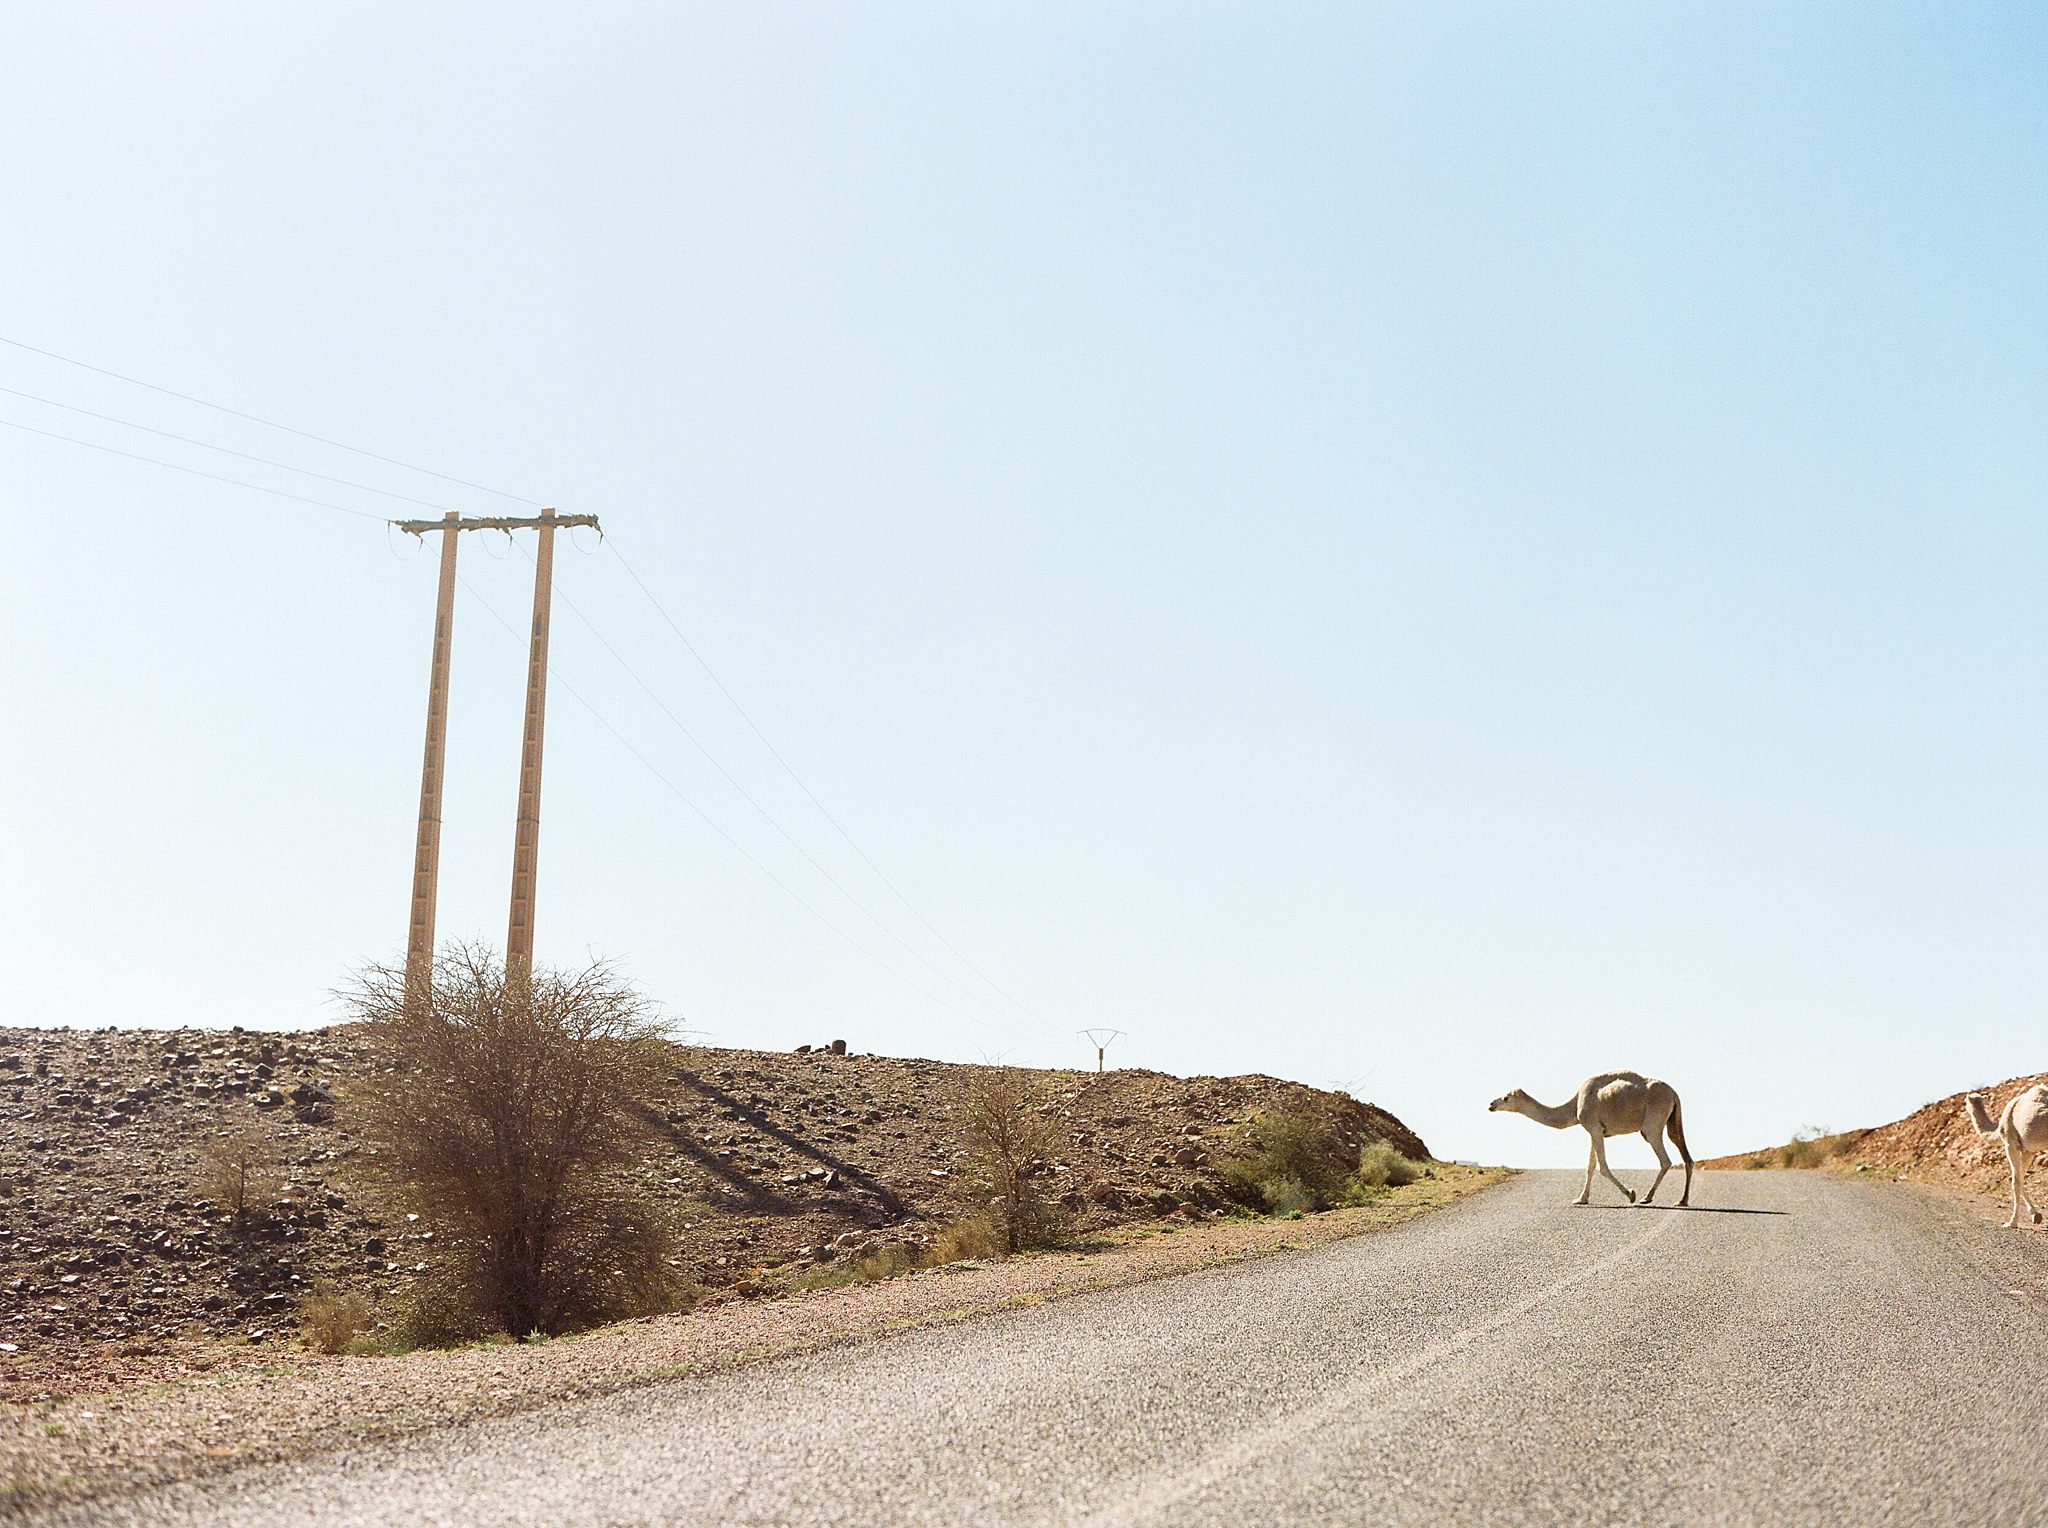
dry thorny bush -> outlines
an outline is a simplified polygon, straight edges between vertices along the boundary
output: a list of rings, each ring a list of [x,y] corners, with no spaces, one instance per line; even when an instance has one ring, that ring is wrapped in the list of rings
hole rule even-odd
[[[962,1255],[998,1255],[1059,1244],[1067,1238],[1067,1222],[1054,1194],[1050,1166],[1061,1138],[1053,1121],[1039,1113],[1028,1073],[1014,1068],[990,1066],[971,1074],[955,1114],[954,1127],[969,1160],[967,1217],[947,1233],[958,1243],[976,1243],[985,1250]]]
[[[572,973],[542,968],[511,977],[489,948],[457,945],[436,959],[430,992],[409,995],[404,971],[375,965],[362,972],[343,998],[365,1025],[377,1062],[355,1102],[397,1195],[418,1205],[439,1231],[438,1263],[404,1321],[415,1341],[451,1341],[501,1331],[520,1336],[561,1331],[666,1308],[676,1291],[656,1206],[631,1173],[649,1137],[644,1108],[664,1065],[660,1028],[642,994],[603,962]]]
[[[251,1213],[269,1208],[281,1194],[284,1180],[275,1159],[273,1145],[260,1134],[249,1128],[232,1128],[202,1143],[199,1149],[202,1184],[208,1196],[239,1225],[245,1225]]]
[[[1337,1115],[1325,1106],[1265,1110],[1252,1121],[1247,1152],[1219,1164],[1226,1182],[1237,1199],[1276,1214],[1291,1215],[1368,1201],[1381,1190],[1410,1183],[1423,1173],[1423,1165],[1407,1159],[1387,1141],[1372,1141],[1361,1150],[1347,1148]]]
[[[301,1331],[308,1341],[322,1353],[336,1354],[348,1351],[369,1329],[373,1320],[373,1310],[369,1299],[362,1292],[340,1288],[328,1280],[317,1281],[301,1303],[299,1317]]]
[[[1251,1122],[1247,1152],[1222,1162],[1219,1167],[1234,1196],[1278,1214],[1294,1214],[1327,1208],[1342,1202],[1355,1161],[1346,1161],[1333,1118],[1326,1109],[1313,1106],[1264,1110]]]

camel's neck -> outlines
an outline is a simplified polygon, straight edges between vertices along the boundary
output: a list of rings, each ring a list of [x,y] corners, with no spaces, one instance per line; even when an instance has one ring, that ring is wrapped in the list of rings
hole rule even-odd
[[[1537,1122],[1554,1129],[1571,1128],[1579,1123],[1575,1103],[1569,1103],[1553,1107],[1544,1105],[1532,1099],[1526,1099],[1519,1107],[1519,1112]]]
[[[1998,1125],[1987,1112],[1981,1099],[1971,1096],[1966,1101],[1973,1125],[1979,1134],[1987,1136],[1996,1135],[1998,1131]]]

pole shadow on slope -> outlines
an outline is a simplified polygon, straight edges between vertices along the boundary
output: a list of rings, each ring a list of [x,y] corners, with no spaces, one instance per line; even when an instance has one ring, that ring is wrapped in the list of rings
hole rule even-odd
[[[768,1136],[796,1154],[839,1174],[846,1182],[876,1199],[891,1217],[901,1217],[907,1210],[899,1196],[886,1184],[832,1152],[772,1122],[764,1110],[692,1073],[684,1070],[674,1079],[736,1120]],[[676,1148],[741,1196],[758,1212],[780,1215],[794,1213],[796,1206],[788,1197],[774,1193],[720,1159],[691,1136],[685,1126],[656,1115],[656,1122]]]

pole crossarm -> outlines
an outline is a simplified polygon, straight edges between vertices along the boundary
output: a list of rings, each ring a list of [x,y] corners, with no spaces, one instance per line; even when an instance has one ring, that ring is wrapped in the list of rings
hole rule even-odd
[[[601,530],[597,516],[588,514],[555,515],[551,513],[541,517],[460,517],[452,519],[395,521],[389,522],[402,531],[419,536],[439,531],[497,530],[509,532],[524,529],[538,529],[545,525],[560,528],[583,526]]]

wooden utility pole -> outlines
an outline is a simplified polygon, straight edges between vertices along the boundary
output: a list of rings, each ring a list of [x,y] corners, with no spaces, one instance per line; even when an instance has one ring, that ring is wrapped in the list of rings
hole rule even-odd
[[[440,576],[406,964],[408,1001],[422,1004],[430,994],[435,931],[449,662],[451,650],[457,538],[463,530],[539,531],[511,903],[506,954],[507,980],[521,980],[531,966],[554,531],[577,526],[601,527],[595,515],[559,515],[549,507],[537,517],[464,517],[451,510],[442,519],[396,522],[399,529],[417,536],[442,533]]]
[[[551,507],[542,511],[539,522],[526,700],[506,954],[507,981],[524,981],[531,969],[540,800],[555,513]]]
[[[429,995],[434,954],[447,694],[451,652],[459,514],[450,510],[443,519],[437,608],[433,647],[405,974],[408,1004],[418,1007]]]

